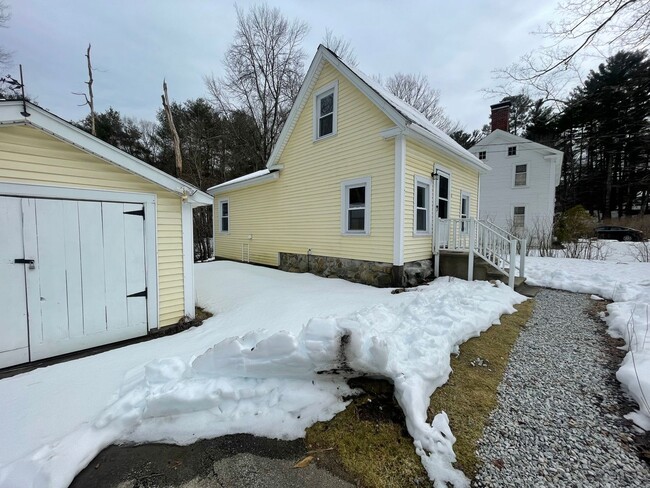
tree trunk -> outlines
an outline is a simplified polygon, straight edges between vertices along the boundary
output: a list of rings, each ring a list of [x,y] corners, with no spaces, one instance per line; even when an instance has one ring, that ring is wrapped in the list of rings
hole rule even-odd
[[[172,137],[175,156],[176,174],[177,178],[182,176],[183,166],[181,150],[180,139],[176,130],[169,102],[167,86],[165,79],[163,82],[163,91],[162,100],[164,109]]]

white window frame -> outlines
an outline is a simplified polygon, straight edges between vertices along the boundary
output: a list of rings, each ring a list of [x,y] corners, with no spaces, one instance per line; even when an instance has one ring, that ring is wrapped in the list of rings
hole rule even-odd
[[[218,199],[218,228],[220,234],[230,234],[230,213],[231,215],[230,209],[229,198]],[[222,225],[223,214],[222,213],[223,209],[222,204],[227,203],[228,215],[224,217],[227,218],[228,224],[228,230],[224,232]]]
[[[461,191],[461,196],[460,200],[459,213],[460,218],[470,218],[471,216],[471,195],[469,192],[465,191]],[[465,199],[467,199],[467,214],[463,215],[462,211],[463,201]]]
[[[363,236],[370,235],[371,203],[371,177],[363,177],[354,179],[346,180],[341,183],[341,234],[347,236]],[[349,230],[348,214],[349,206],[349,189],[362,186],[366,187],[365,188],[364,225],[364,230]]]
[[[338,81],[334,81],[316,91],[313,98],[313,140],[318,141],[337,135],[338,91]],[[333,111],[332,132],[323,136],[319,136],[320,108],[320,99],[330,94],[331,92],[333,95]]]
[[[524,188],[528,187],[528,163],[515,163],[517,164],[513,164],[512,171],[512,184],[513,188]],[[526,175],[525,182],[523,185],[518,185],[516,184],[517,166],[525,166],[526,170],[524,174]]]
[[[527,212],[526,205],[520,204],[515,204],[512,208],[512,230],[516,230],[521,229],[522,231],[525,230],[526,226],[526,216]],[[518,208],[522,208],[524,209],[523,218],[523,222],[521,226],[521,227],[515,225],[515,209]]]
[[[506,146],[506,157],[511,157],[509,158],[516,157],[519,155],[519,149],[517,144],[512,144],[514,145],[510,145]],[[515,154],[511,155],[509,153],[510,148],[514,148],[513,147],[515,148]]]
[[[448,179],[448,195],[446,199],[447,205],[447,217],[444,218],[449,220],[451,213],[452,189],[452,172],[447,168],[443,166],[436,164],[433,170],[439,175],[441,175]],[[439,176],[436,182],[435,195],[434,207],[435,211],[435,218],[440,220],[439,213],[440,187],[440,180]]]
[[[478,151],[477,154],[477,158],[480,160],[486,160],[487,158],[487,151],[485,150],[481,151]],[[483,157],[480,156],[483,155]]]
[[[413,209],[413,236],[424,236],[431,235],[432,220],[431,216],[432,200],[432,191],[433,187],[431,179],[417,175],[414,175],[414,186]],[[425,187],[427,192],[425,205],[426,215],[426,230],[418,230],[417,225],[417,212],[419,207],[417,205],[417,191],[420,186]]]

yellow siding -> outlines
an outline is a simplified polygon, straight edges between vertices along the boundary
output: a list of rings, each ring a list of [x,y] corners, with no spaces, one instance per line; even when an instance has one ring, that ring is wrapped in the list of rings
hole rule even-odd
[[[85,152],[33,128],[22,126],[0,127],[0,182],[23,183],[142,193],[155,193],[157,197],[158,268],[159,282],[159,326],[175,324],[184,314],[181,219],[181,201],[177,195]]]
[[[479,176],[478,172],[441,153],[423,145],[409,140],[407,144],[406,155],[404,241],[404,261],[408,262],[431,258],[432,248],[432,236],[414,236],[414,200],[415,174],[430,179],[434,164],[442,167],[451,173],[450,182],[450,201],[449,218],[460,218],[460,210],[461,192],[470,193],[470,216],[477,217],[478,193],[478,186]]]
[[[216,232],[216,255],[232,259],[242,259],[242,244],[250,244],[250,261],[277,266],[279,252],[306,254],[309,248],[314,255],[321,255],[392,263],[393,256],[394,141],[382,139],[380,132],[394,125],[381,111],[329,64],[325,64],[315,84],[314,91],[338,79],[338,102],[337,135],[314,143],[312,122],[313,112],[313,95],[310,95],[279,161],[283,167],[278,180],[260,185],[215,195],[215,219],[218,214],[218,200],[229,198],[230,227],[228,235]],[[345,236],[341,234],[341,183],[345,180],[371,176],[371,223],[369,236]]]

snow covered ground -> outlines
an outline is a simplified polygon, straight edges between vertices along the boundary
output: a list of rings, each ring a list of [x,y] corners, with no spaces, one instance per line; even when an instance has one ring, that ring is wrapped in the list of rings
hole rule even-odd
[[[351,394],[343,375],[320,373],[339,369],[391,378],[419,456],[432,479],[465,487],[469,480],[452,467],[454,439],[443,411],[430,424],[426,421],[429,398],[434,389],[446,382],[450,373],[449,356],[459,344],[495,324],[501,314],[514,312],[513,305],[525,299],[503,285],[496,287],[483,282],[442,279],[415,291],[393,295],[390,291],[306,274],[294,274],[228,262],[215,262],[196,265],[198,303],[216,315],[201,326],[183,333],[36,370],[0,381],[0,410],[3,416],[0,432],[0,487],[66,487],[100,450],[111,443],[164,441],[185,444],[202,438],[234,433],[249,433],[287,439],[299,438],[310,424],[330,418],[345,407],[344,396]]]
[[[528,283],[548,287],[583,293],[594,294],[615,301],[607,307],[608,315],[605,319],[611,335],[625,340],[628,351],[616,376],[629,394],[639,404],[639,411],[628,415],[640,428],[650,431],[650,263],[637,262],[634,257],[638,243],[626,243],[607,240],[604,250],[607,259],[595,261],[578,259],[526,257],[526,274]]]

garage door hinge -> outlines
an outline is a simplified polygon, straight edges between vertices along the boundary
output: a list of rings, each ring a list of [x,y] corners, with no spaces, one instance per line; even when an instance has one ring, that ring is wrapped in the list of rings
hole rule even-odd
[[[145,218],[145,214],[144,209],[139,209],[141,210],[127,211],[122,213],[132,215],[138,215],[142,217],[143,219]]]
[[[147,297],[147,289],[143,290],[143,291],[127,295],[127,298],[136,297]]]

